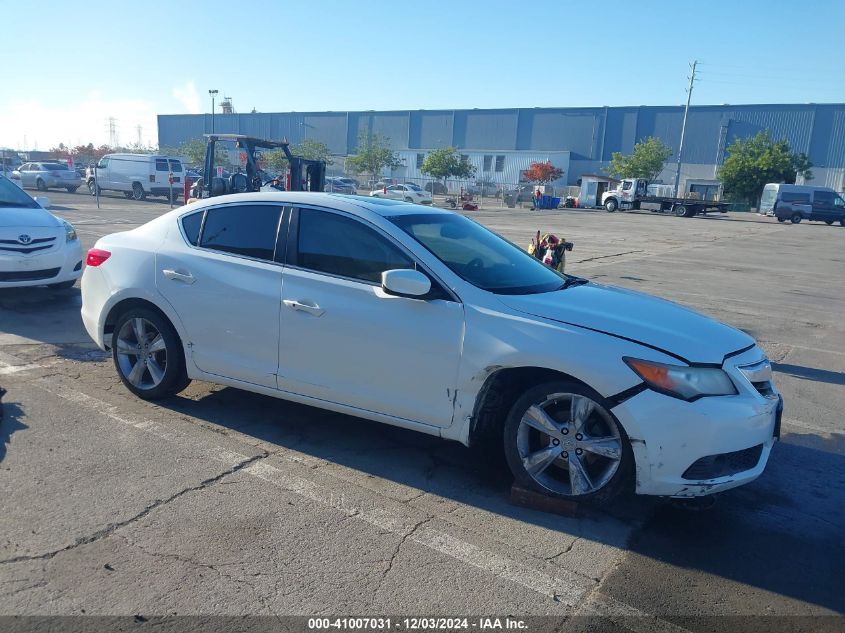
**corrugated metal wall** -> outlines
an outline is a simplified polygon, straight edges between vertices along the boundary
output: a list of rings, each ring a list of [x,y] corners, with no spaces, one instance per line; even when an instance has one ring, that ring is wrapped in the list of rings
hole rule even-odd
[[[309,137],[325,142],[338,156],[354,153],[360,131],[376,132],[389,138],[394,149],[430,149],[452,145],[468,150],[570,152],[573,165],[599,169],[616,152],[629,153],[637,141],[649,136],[658,136],[676,151],[679,143],[683,108],[678,106],[658,107],[643,106],[604,108],[550,108],[475,110],[367,112],[271,113],[215,115],[215,131],[247,134],[272,139],[286,138],[295,143]],[[838,169],[845,167],[845,104],[805,105],[693,106],[690,111],[683,159],[685,164],[716,166],[724,160],[726,147],[737,138],[747,138],[766,128],[775,139],[786,138],[794,150],[808,152],[813,163],[820,167]],[[159,115],[158,120],[160,147],[174,147],[211,130],[211,115]]]

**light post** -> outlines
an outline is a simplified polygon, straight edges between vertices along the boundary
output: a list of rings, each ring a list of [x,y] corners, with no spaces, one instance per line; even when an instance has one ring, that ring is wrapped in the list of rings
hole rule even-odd
[[[208,91],[211,98],[212,105],[211,108],[211,133],[214,134],[215,130],[214,122],[215,110],[215,95],[219,93],[217,89],[211,90]]]

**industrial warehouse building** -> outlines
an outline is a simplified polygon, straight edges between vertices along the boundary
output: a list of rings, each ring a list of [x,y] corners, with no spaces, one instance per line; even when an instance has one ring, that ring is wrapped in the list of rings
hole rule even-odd
[[[544,108],[340,112],[215,114],[214,127],[218,133],[236,133],[276,140],[286,138],[294,144],[311,137],[325,143],[338,158],[333,171],[343,171],[343,157],[354,154],[360,131],[376,132],[388,138],[401,159],[402,166],[384,175],[399,179],[423,178],[420,168],[427,152],[435,148],[457,146],[477,168],[477,179],[503,184],[519,182],[521,172],[533,161],[550,160],[565,172],[561,184],[576,184],[583,174],[603,173],[614,152],[630,153],[636,142],[651,135],[660,138],[675,151],[659,179],[673,183],[682,124],[683,106],[643,106],[635,107]],[[681,171],[682,191],[703,190],[717,185],[717,170],[726,157],[726,148],[737,138],[747,138],[766,128],[774,139],[787,139],[793,151],[807,153],[813,163],[814,184],[830,186],[839,192],[845,190],[845,104],[783,104],[779,105],[691,106],[689,115]],[[159,147],[173,148],[211,131],[211,114],[201,115],[158,115]]]

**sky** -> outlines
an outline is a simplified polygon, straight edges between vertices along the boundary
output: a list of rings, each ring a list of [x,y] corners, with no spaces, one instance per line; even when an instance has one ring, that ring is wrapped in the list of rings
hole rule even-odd
[[[263,112],[645,105],[675,105],[685,102],[690,62],[700,60],[691,104],[845,102],[843,30],[845,7],[843,0],[707,0],[606,0],[599,2],[484,0],[383,0],[236,1],[208,0],[87,0],[83,3],[46,0],[35,5],[17,0],[0,0],[0,146],[26,150],[109,141],[109,118],[114,117],[119,143],[157,144],[156,114],[211,112],[209,88],[232,98],[236,112]]]

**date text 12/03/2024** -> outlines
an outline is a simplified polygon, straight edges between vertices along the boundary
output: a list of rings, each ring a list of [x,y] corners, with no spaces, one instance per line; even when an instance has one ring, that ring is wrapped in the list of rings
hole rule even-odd
[[[344,630],[384,631],[396,629],[405,630],[525,630],[528,626],[524,621],[516,618],[483,617],[476,619],[472,619],[465,617],[450,618],[446,617],[413,617],[397,619],[385,618],[347,617],[337,618],[308,618],[308,630],[329,630],[333,629]]]

